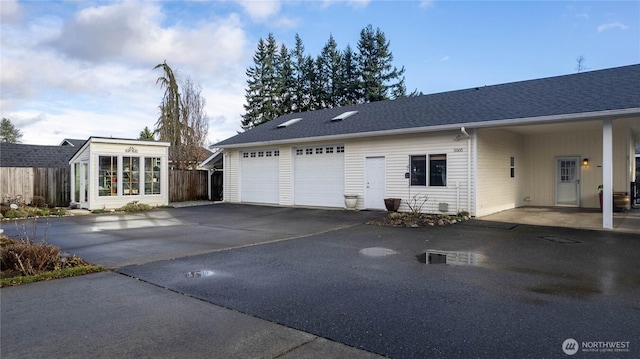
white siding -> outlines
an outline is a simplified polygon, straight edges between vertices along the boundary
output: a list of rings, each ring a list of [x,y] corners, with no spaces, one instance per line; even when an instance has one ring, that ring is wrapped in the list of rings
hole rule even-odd
[[[599,208],[599,200],[597,187],[602,183],[602,133],[600,129],[591,131],[577,131],[569,133],[546,133],[525,136],[525,154],[529,168],[525,191],[525,196],[531,199],[525,204],[537,206],[555,206],[555,158],[559,156],[576,156],[589,159],[589,166],[581,166],[581,206],[588,208]],[[614,128],[613,137],[613,188],[614,192],[629,192],[630,167],[628,161],[630,141],[629,130]]]
[[[280,149],[280,205],[288,206],[293,205],[293,177],[292,168],[293,164],[292,157],[292,152],[293,150],[291,146],[281,146]]]
[[[240,201],[239,194],[239,150],[224,149],[225,153],[223,159],[224,176],[223,185],[223,200],[226,202],[236,203]]]
[[[427,195],[428,199],[421,211],[439,213],[439,203],[448,203],[448,213],[454,214],[461,210],[470,212],[467,193],[468,184],[467,163],[467,138],[456,141],[457,131],[451,131],[434,134],[424,134],[382,137],[349,141],[345,143],[345,192],[359,195],[357,208],[362,209],[365,183],[364,167],[365,157],[384,156],[386,165],[386,198],[402,198],[400,211],[410,211],[407,202],[417,195]],[[405,178],[405,173],[409,172],[409,165],[410,155],[427,155],[427,163],[429,154],[447,154],[447,186],[443,187],[427,186],[409,186],[409,179]]]
[[[524,185],[527,174],[527,161],[524,155],[523,136],[503,130],[493,129],[478,129],[477,134],[477,172],[478,178],[476,215],[481,216],[517,207],[523,205],[524,195]],[[514,163],[515,177],[511,178],[510,173],[510,157],[514,157]]]

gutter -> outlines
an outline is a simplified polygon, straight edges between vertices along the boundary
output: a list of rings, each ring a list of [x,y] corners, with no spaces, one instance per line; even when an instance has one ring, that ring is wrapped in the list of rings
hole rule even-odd
[[[238,148],[262,146],[271,146],[275,145],[317,141],[331,141],[382,136],[411,134],[419,132],[460,131],[461,127],[468,128],[481,128],[526,125],[535,125],[590,120],[601,118],[615,118],[628,117],[640,115],[640,107],[616,110],[609,110],[592,112],[568,114],[532,117],[485,121],[479,122],[471,122],[397,129],[322,136],[306,137],[300,137],[278,140],[239,143],[226,145],[217,143],[208,148]]]

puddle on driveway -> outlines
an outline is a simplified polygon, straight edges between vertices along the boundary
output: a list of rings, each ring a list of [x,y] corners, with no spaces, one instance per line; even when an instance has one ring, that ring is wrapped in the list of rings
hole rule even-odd
[[[534,287],[529,287],[528,290],[535,293],[549,295],[561,296],[579,299],[584,299],[593,295],[602,293],[602,291],[587,283],[581,284],[570,284],[551,283]]]
[[[360,254],[371,257],[380,257],[392,255],[399,253],[391,249],[380,247],[370,247],[368,248],[364,248],[360,250]]]
[[[205,277],[212,276],[216,274],[214,271],[208,270],[201,270],[197,271],[191,271],[186,273],[186,277],[191,278]]]

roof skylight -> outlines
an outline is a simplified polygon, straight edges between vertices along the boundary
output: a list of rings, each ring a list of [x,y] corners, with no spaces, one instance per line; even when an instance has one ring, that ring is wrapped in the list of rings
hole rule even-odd
[[[358,111],[347,111],[331,119],[331,121],[340,121],[352,116],[358,113]]]
[[[277,128],[285,128],[291,125],[301,121],[303,119],[301,118],[295,118],[290,120],[289,120],[277,126]]]

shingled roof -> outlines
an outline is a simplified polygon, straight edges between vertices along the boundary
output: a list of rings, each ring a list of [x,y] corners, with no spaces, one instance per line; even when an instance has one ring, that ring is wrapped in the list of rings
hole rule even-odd
[[[538,119],[560,116],[620,110],[628,110],[640,114],[640,64],[622,67],[483,87],[384,101],[299,113],[288,114],[239,134],[212,146],[219,147],[297,140],[306,138],[347,137],[367,133],[373,135],[395,130],[428,129],[451,129],[457,126],[487,125],[493,121],[516,121],[520,119]],[[348,111],[357,111],[357,113],[341,121],[331,121],[335,117]],[[288,121],[298,118],[303,120],[286,127],[277,127]]]
[[[74,155],[78,148],[73,146],[54,146],[36,145],[0,143],[0,167],[47,167],[51,168],[64,167],[68,167],[70,158]]]
[[[73,139],[65,138],[60,144],[60,146],[69,146],[82,147],[86,141],[86,139]]]

